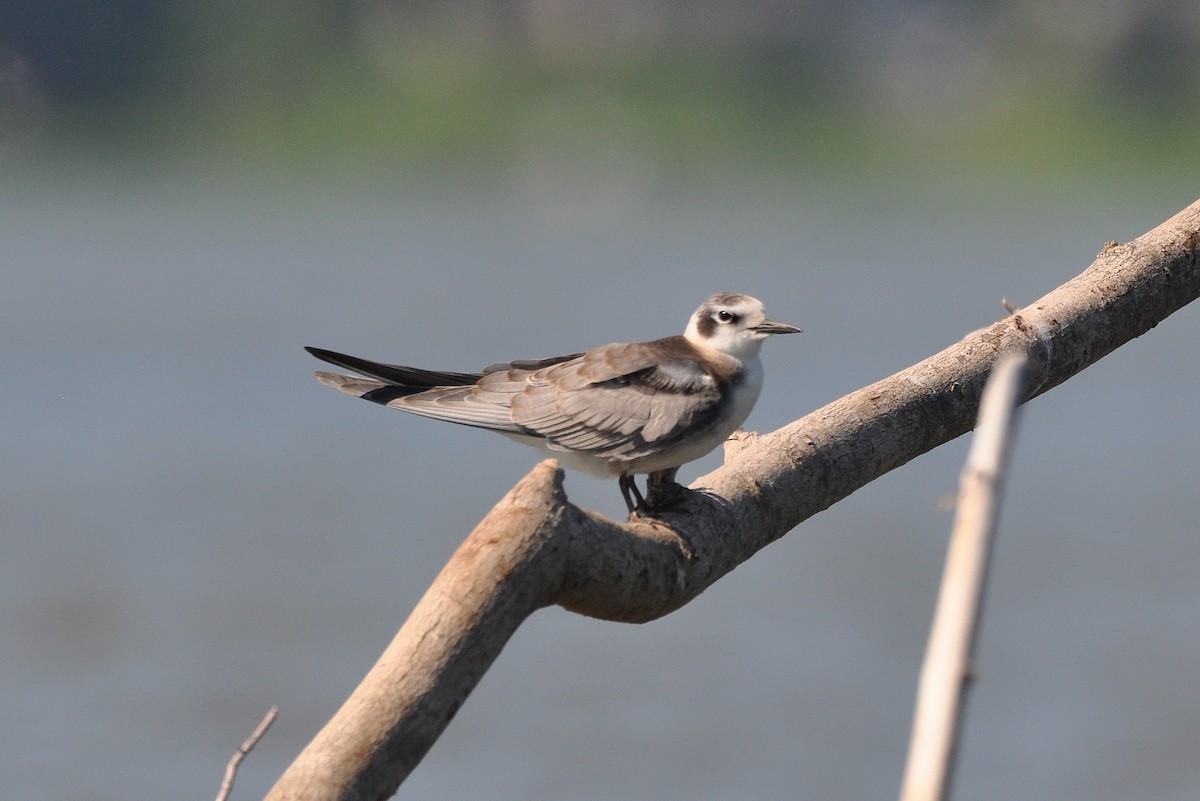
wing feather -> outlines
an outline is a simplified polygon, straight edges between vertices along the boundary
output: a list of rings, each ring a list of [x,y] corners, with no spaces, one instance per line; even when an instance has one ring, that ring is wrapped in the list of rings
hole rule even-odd
[[[680,336],[654,342],[610,345],[590,351],[579,358],[536,370],[525,377],[525,390],[512,397],[512,420],[545,438],[557,449],[584,451],[629,461],[659,451],[662,447],[717,419],[722,407],[722,386],[727,377],[706,368],[691,345]],[[491,376],[486,374],[480,385],[487,385]]]
[[[508,404],[489,398],[479,398],[473,387],[441,387],[393,399],[385,405],[443,421],[513,433],[527,433],[523,427],[513,421]]]

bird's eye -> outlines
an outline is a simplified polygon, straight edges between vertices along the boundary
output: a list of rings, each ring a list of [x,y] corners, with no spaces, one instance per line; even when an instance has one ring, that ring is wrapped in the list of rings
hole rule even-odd
[[[719,322],[726,324],[734,322],[737,318],[736,315],[726,310],[721,310],[717,312],[716,317]]]

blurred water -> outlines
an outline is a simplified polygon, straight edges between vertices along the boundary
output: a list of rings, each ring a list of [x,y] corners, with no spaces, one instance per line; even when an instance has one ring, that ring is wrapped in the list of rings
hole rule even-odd
[[[279,722],[243,766],[234,798],[260,796],[354,686],[465,533],[537,457],[500,437],[394,414],[327,391],[312,381],[305,343],[454,370],[680,331],[695,303],[717,289],[761,296],[773,317],[803,325],[806,334],[767,345],[767,389],[749,425],[764,431],[913,362],[1001,316],[1000,298],[1026,304],[1086,267],[1106,239],[1130,240],[1195,199],[1170,183],[1112,194],[1099,185],[910,185],[903,182],[657,181],[633,171],[595,193],[571,192],[534,176],[373,186],[228,182],[185,174],[136,181],[93,173],[67,181],[7,179],[0,201],[4,391],[0,592],[0,795],[28,800],[213,797],[228,756],[271,704],[281,705]],[[964,441],[917,460],[807,523],[670,618],[634,628],[543,610],[524,626],[400,795],[413,798],[889,798],[898,788],[913,693],[949,520],[937,500],[955,486]],[[1190,308],[1027,408],[1002,524],[956,786],[973,798],[1185,799],[1200,795],[1200,587],[1196,505],[1200,317]],[[616,515],[623,508],[614,484],[570,475],[573,500]],[[712,457],[684,472],[689,480],[716,465]]]

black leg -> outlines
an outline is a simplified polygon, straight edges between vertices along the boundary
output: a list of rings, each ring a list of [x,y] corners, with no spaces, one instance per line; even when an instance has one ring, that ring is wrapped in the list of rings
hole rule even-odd
[[[632,474],[622,474],[619,478],[619,486],[623,497],[627,505],[628,510],[631,515],[645,504],[645,500],[641,494],[636,484]]]

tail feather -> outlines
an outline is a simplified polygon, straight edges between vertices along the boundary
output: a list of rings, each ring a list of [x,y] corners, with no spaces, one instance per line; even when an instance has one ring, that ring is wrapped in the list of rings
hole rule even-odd
[[[369,378],[365,378],[321,371],[315,371],[314,375],[320,383],[350,395],[374,401],[385,405],[395,398],[426,391],[426,388],[414,387],[404,387]]]
[[[431,388],[401,386],[370,378],[362,378],[316,370],[315,375],[320,383],[356,397],[423,416],[464,425],[519,434],[530,434],[528,430],[513,422],[507,405],[482,402],[473,397],[474,389],[469,387],[450,386]]]

